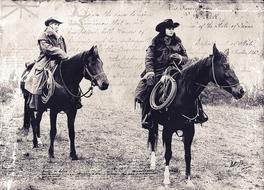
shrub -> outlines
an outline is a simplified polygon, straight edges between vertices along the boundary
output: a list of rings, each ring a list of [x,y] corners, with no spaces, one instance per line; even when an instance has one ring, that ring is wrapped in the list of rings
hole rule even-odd
[[[11,100],[14,92],[14,88],[13,88],[6,83],[0,83],[0,101],[1,103],[5,103]]]
[[[217,88],[213,85],[209,84],[207,88],[203,91],[201,95],[201,99],[204,104],[214,105],[229,104],[235,106],[241,107],[256,106],[263,106],[264,104],[264,89],[261,89],[256,86],[253,86],[251,90],[247,89],[245,94],[242,98],[238,100],[234,100],[234,99],[231,94],[230,94],[224,90]]]

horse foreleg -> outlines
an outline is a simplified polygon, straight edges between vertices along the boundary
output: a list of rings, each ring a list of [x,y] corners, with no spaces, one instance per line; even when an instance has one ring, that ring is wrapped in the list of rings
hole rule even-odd
[[[24,115],[23,122],[23,126],[21,130],[21,133],[26,136],[26,134],[27,136],[29,131],[31,119],[30,118],[30,111],[27,105],[27,100],[25,96],[24,107]]]
[[[78,160],[78,158],[76,154],[75,145],[75,133],[74,124],[77,110],[76,112],[76,110],[72,110],[68,112],[67,111],[67,116],[68,130],[70,141],[70,156],[72,159],[73,160]]]
[[[50,128],[51,126],[50,131],[50,140],[49,155],[50,158],[54,158],[54,142],[56,135],[57,131],[56,127],[57,113],[57,112],[51,109],[50,112]]]
[[[194,185],[191,180],[191,146],[193,139],[195,130],[194,129],[194,125],[192,124],[190,125],[185,126],[183,133],[184,133],[184,137],[183,142],[184,142],[185,160],[186,168],[185,177],[187,181],[186,189],[193,189],[195,188]]]
[[[34,113],[34,111],[30,110],[29,111],[30,117],[31,127],[32,125],[33,139],[33,148],[37,148],[38,146],[37,136],[36,127],[36,119]]]
[[[36,114],[36,131],[37,141],[38,145],[42,146],[43,144],[40,137],[40,124],[44,110],[40,110],[42,111],[38,111]]]
[[[166,128],[164,125],[163,134],[163,142],[165,146],[165,164],[164,179],[163,183],[166,185],[170,184],[170,178],[169,165],[172,155],[171,145],[172,141],[172,136],[173,132],[166,130]]]

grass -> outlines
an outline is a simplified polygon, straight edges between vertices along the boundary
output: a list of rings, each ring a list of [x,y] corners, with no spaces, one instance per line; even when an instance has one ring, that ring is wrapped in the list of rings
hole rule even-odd
[[[3,103],[7,103],[12,99],[14,91],[14,88],[7,83],[0,83],[0,102]]]
[[[150,151],[146,148],[147,132],[139,127],[140,113],[126,108],[116,109],[112,107],[110,102],[99,103],[101,98],[94,97],[83,102],[84,108],[78,112],[76,120],[76,146],[77,154],[81,159],[77,161],[71,161],[69,157],[69,141],[65,115],[58,115],[58,138],[55,143],[55,160],[50,164],[48,160],[48,146],[37,150],[32,149],[32,141],[24,141],[18,142],[18,148],[14,181],[13,185],[14,189],[32,186],[36,189],[73,189],[112,190],[142,189],[146,190],[155,189],[164,189],[162,184],[164,167],[163,160],[163,150],[160,133],[157,155],[157,168],[153,171],[149,169],[150,165],[149,161]],[[224,106],[204,106],[209,116],[209,120],[204,127],[196,126],[196,133],[192,148],[193,156],[192,165],[193,181],[198,189],[204,190],[209,189],[259,189],[263,187],[261,183],[262,178],[260,164],[263,157],[260,153],[263,148],[261,141],[263,132],[257,121],[261,113],[261,109],[246,109]],[[185,185],[184,180],[184,151],[182,142],[174,135],[172,148],[173,152],[171,163],[171,188],[184,189]],[[41,125],[41,135],[47,145],[49,144],[49,115],[45,113]],[[32,159],[25,157],[24,152],[28,152]],[[17,120],[17,125],[21,124]]]

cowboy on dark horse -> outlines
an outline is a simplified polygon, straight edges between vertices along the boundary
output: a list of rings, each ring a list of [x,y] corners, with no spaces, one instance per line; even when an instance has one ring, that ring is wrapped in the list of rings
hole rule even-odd
[[[164,72],[170,65],[172,61],[176,62],[179,69],[182,69],[182,66],[187,63],[188,57],[185,49],[179,37],[175,35],[174,29],[179,26],[179,23],[175,22],[171,19],[167,19],[157,25],[155,30],[160,33],[155,37],[153,39],[150,46],[148,47],[145,60],[145,69],[141,75],[141,79],[136,89],[135,98],[137,102],[141,104],[142,110],[142,127],[147,129],[151,128],[152,124],[152,117],[151,110],[149,102],[149,98],[151,91],[156,83],[160,80]],[[201,123],[207,121],[201,104],[199,99],[199,115],[196,119],[196,123]]]
[[[32,95],[30,102],[29,107],[35,110],[39,110],[39,104],[41,100],[41,96],[43,88],[43,79],[44,71],[43,73],[44,68],[49,70],[54,71],[57,64],[64,60],[68,58],[66,46],[64,38],[58,33],[59,25],[63,23],[58,20],[51,17],[45,21],[46,28],[43,33],[38,40],[38,44],[40,49],[40,54],[38,58],[35,62],[32,69],[29,67],[31,70],[25,82],[25,87]],[[75,98],[74,101],[77,109],[81,108],[82,106],[79,98]]]

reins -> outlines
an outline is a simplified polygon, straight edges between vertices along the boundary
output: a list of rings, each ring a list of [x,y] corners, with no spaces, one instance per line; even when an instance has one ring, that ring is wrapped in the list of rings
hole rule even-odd
[[[221,88],[219,89],[226,88],[230,88],[238,85],[241,83],[238,83],[230,85],[220,85],[217,81],[215,71],[215,65],[213,59],[214,61],[214,56],[212,56],[212,73],[214,82],[217,88]],[[179,68],[173,59],[173,63],[175,67],[175,68],[178,72],[175,73],[171,76],[173,77],[177,75],[178,74],[182,74],[183,71],[188,69],[193,65],[197,63],[196,61],[195,63],[188,66],[181,70]],[[192,121],[196,119],[199,116],[198,111],[199,113],[198,103],[197,105],[197,112],[195,116],[191,118],[183,114],[181,114],[182,116],[190,121]],[[195,84],[199,86],[201,86],[205,88],[207,88],[207,86],[203,84],[199,83],[196,82]],[[181,63],[182,60],[181,59],[179,63]]]
[[[83,72],[83,76],[85,76],[85,71],[90,76],[91,80],[91,85],[88,90],[84,93],[83,92],[80,86],[78,86],[79,91],[81,95],[76,95],[72,93],[65,83],[65,81],[63,79],[61,66],[62,64],[62,63],[61,61],[59,68],[60,75],[63,85],[63,86],[70,95],[76,98],[80,98],[83,97],[87,98],[91,97],[93,93],[93,89],[95,85],[95,81],[97,81],[97,79],[100,75],[104,74],[104,72],[98,73],[100,74],[93,75],[89,70],[87,67],[87,65],[85,64]],[[88,95],[86,94],[91,93]]]
[[[76,95],[72,93],[65,83],[65,81],[63,79],[61,66],[62,64],[62,62],[60,62],[59,65],[59,69],[60,77],[62,81],[63,86],[64,88],[68,93],[69,94],[74,97],[77,98],[86,97],[86,94],[88,94],[90,91],[90,93],[87,97],[90,97],[93,93],[93,87],[95,86],[92,82],[91,80],[91,85],[88,90],[84,93],[83,94],[82,90],[80,90],[81,93],[81,95]],[[79,89],[81,89],[80,86],[78,86]]]
[[[214,56],[212,56],[212,63],[211,61],[212,65],[212,72],[214,83],[216,86],[216,87],[221,89],[224,88],[228,88],[236,86],[240,84],[241,83],[238,83],[230,85],[221,85],[217,82],[215,72],[214,63],[213,58],[214,60]],[[205,88],[207,87],[206,85],[199,83],[196,82],[195,84],[199,86],[201,86]]]

